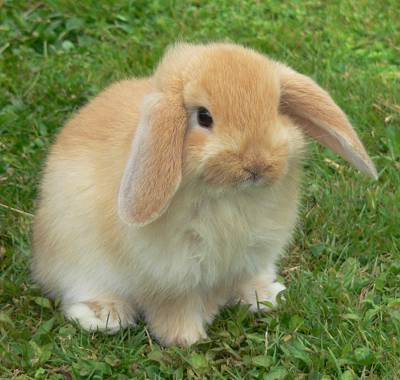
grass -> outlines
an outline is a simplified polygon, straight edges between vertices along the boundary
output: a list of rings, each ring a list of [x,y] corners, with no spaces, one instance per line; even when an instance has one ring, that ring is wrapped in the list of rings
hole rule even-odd
[[[296,1],[291,3],[279,1],[144,1],[6,1],[0,2],[0,378],[15,379],[129,379],[192,379],[309,379],[400,379],[400,162],[400,29],[398,1]],[[380,178],[377,182],[370,181],[332,153],[313,144],[307,161],[301,222],[287,256],[282,260],[280,273],[289,289],[278,311],[265,315],[250,315],[240,306],[225,309],[209,329],[210,339],[188,349],[162,348],[149,335],[144,325],[112,336],[86,333],[59,313],[56,302],[44,298],[29,278],[30,234],[40,172],[48,148],[56,132],[71,113],[109,83],[120,78],[149,74],[167,45],[178,39],[192,41],[229,40],[253,47],[311,76],[328,89],[350,117],[378,167]]]

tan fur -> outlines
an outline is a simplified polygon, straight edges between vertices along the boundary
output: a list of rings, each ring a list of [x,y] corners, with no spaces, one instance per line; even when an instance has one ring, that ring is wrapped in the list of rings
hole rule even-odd
[[[187,123],[186,118],[186,113],[181,100],[170,96],[161,95],[155,99],[149,98],[153,103],[142,113],[148,113],[136,133],[132,147],[132,154],[127,166],[120,190],[120,215],[124,221],[138,225],[144,225],[158,217],[167,207],[178,187],[181,179],[183,141]],[[159,141],[155,145],[154,141]]]
[[[279,69],[282,87],[281,110],[289,115],[300,125],[307,134],[313,137],[323,144],[342,156],[360,170],[377,180],[377,172],[362,144],[343,111],[337,106],[328,94],[309,78],[296,72],[280,64]]]
[[[303,131],[313,136],[371,174],[373,165],[344,115],[327,94],[309,79],[249,49],[234,45],[216,43],[205,45],[180,44],[169,49],[152,78],[126,80],[112,85],[79,111],[61,130],[47,160],[34,227],[33,275],[49,295],[61,297],[63,309],[68,318],[78,320],[82,327],[113,332],[133,324],[135,315],[140,312],[144,315],[154,335],[163,343],[189,345],[204,337],[206,327],[224,304],[239,298],[256,310],[260,301],[266,300],[274,304],[277,294],[285,287],[276,282],[275,263],[284,250],[295,224],[298,206],[298,185],[304,146]],[[197,126],[197,107],[207,107],[214,120],[212,131]]]

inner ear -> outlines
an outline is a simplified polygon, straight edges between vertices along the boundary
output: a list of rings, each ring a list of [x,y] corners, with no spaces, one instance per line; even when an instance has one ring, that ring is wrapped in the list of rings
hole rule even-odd
[[[281,90],[280,111],[292,118],[299,127],[308,135],[312,137],[325,146],[331,149],[352,164],[361,171],[377,180],[377,173],[374,165],[367,153],[364,147],[343,111],[340,108],[332,99],[328,93],[319,86],[310,78],[298,73],[291,69],[283,65],[279,65],[279,71],[281,83]]]
[[[131,149],[124,172],[120,187],[118,203],[118,210],[120,218],[126,223],[141,226],[151,223],[165,212],[179,186],[181,179],[183,142],[187,124],[186,112],[180,99],[168,98],[160,93],[155,93],[146,96],[141,108],[139,124],[135,132]]]

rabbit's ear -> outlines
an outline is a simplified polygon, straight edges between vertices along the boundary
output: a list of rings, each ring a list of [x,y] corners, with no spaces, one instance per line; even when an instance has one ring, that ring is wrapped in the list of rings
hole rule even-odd
[[[294,119],[297,124],[304,132],[343,157],[361,171],[375,179],[378,178],[377,172],[373,163],[364,148],[362,144],[343,111],[337,106],[328,93],[316,84],[313,80],[308,77],[298,73],[286,66],[279,64],[278,69],[280,75],[281,89],[281,96],[280,107],[281,111]]]
[[[187,123],[186,111],[180,101],[172,96],[168,98],[160,93],[154,93],[146,96],[141,109],[139,124],[134,136],[131,151],[125,169],[119,191],[118,206],[118,214],[124,222],[138,226],[143,226],[152,222],[166,211],[181,181],[182,155],[184,137]]]

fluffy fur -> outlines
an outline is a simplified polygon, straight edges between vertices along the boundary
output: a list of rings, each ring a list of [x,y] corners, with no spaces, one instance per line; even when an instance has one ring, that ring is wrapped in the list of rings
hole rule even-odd
[[[79,111],[63,128],[51,150],[46,165],[34,227],[33,275],[49,295],[61,297],[64,313],[90,331],[98,329],[111,333],[133,324],[138,313],[144,315],[153,334],[164,344],[189,345],[206,336],[205,328],[222,306],[231,301],[241,300],[256,311],[263,299],[273,303],[284,286],[276,282],[275,263],[290,238],[296,220],[298,205],[298,187],[304,143],[303,132],[321,137],[308,131],[312,125],[330,132],[323,142],[347,158],[355,156],[374,175],[374,168],[361,144],[344,115],[325,92],[309,79],[249,49],[234,45],[222,44],[195,45],[181,44],[170,48],[152,78],[126,80],[112,85]],[[207,130],[195,124],[197,107],[207,107],[214,120],[213,130]],[[313,99],[311,106],[303,99]]]

